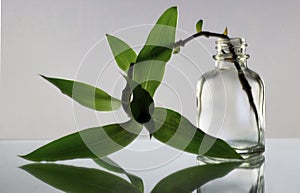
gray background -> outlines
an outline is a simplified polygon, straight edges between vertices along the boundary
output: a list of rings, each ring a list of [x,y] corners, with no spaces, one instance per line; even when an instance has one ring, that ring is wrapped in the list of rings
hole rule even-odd
[[[0,102],[0,139],[51,139],[85,128],[126,119],[121,111],[114,113],[96,113],[75,104],[51,85],[40,78],[37,74],[76,79],[96,85],[116,97],[121,97],[120,89],[125,85],[115,64],[111,59],[111,53],[105,39],[105,33],[117,35],[139,50],[140,46],[145,40],[151,27],[164,10],[177,4],[179,11],[178,31],[177,40],[195,32],[195,22],[200,19],[204,19],[204,29],[221,33],[227,25],[231,37],[237,36],[246,38],[249,45],[248,52],[251,56],[248,66],[260,74],[265,81],[267,110],[266,115],[266,131],[267,137],[300,137],[300,132],[298,128],[299,86],[298,46],[300,42],[298,35],[300,30],[299,23],[299,1],[294,0],[286,1],[257,0],[249,1],[241,1],[229,0],[225,2],[213,0],[207,1],[196,0],[184,1],[164,1],[156,0],[148,1],[68,0],[2,0],[2,22]],[[155,97],[160,104],[180,111],[194,123],[196,113],[194,88],[198,79],[202,73],[213,68],[214,62],[210,57],[214,52],[214,40],[201,39],[193,42],[183,49],[180,55],[173,57],[166,70],[166,76],[163,84]]]

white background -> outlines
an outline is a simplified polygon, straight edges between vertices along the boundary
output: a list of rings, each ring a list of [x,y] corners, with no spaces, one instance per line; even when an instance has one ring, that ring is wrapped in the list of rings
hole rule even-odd
[[[214,0],[206,1],[196,0],[184,1],[136,0],[132,1],[86,0],[2,0],[2,23],[0,101],[0,139],[52,139],[87,127],[106,124],[114,121],[114,117],[108,113],[95,113],[84,108],[80,108],[50,84],[40,78],[37,74],[75,79],[96,85],[116,97],[120,97],[120,90],[123,85],[118,68],[115,63],[110,61],[112,56],[105,39],[105,33],[115,34],[125,40],[137,50],[146,39],[150,26],[144,24],[154,24],[163,11],[172,6],[177,5],[179,10],[178,28],[186,33],[191,34],[195,32],[195,22],[204,18],[204,30],[222,32],[227,25],[231,37],[237,36],[245,38],[249,44],[248,49],[250,56],[248,66],[260,74],[265,82],[266,88],[267,118],[266,131],[267,137],[300,137],[298,123],[299,115],[298,110],[300,102],[299,79],[300,69],[298,60],[300,4],[297,0],[281,1],[262,0],[244,1],[229,0],[224,2]],[[213,68],[214,62],[210,57],[214,52],[214,40],[202,39],[189,44],[182,51],[182,55],[174,56],[167,68],[165,83],[158,91],[156,98],[162,104],[180,111],[194,123],[196,114],[194,89],[197,80],[202,73]],[[189,81],[183,76],[176,75],[178,68],[187,76]],[[179,32],[177,39],[186,37],[185,33]],[[87,52],[98,42],[97,46],[83,59]],[[181,101],[177,99],[170,86],[175,90]],[[184,56],[189,58],[193,63],[188,61]],[[105,75],[100,73],[104,70]]]

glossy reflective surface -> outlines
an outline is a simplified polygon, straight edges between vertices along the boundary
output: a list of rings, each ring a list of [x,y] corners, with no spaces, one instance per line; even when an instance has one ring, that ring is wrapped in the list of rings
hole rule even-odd
[[[231,171],[227,175],[223,177],[210,182],[198,188],[198,193],[216,192],[229,193],[265,193],[265,186],[264,173],[265,157],[262,155],[246,160],[240,165],[235,168]],[[202,164],[206,163],[199,163]]]
[[[16,156],[27,153],[47,142],[45,141],[0,141],[0,167],[1,171],[0,180],[0,193],[56,192],[63,192],[67,191],[78,192],[107,192],[106,188],[113,192],[139,192],[140,188],[136,188],[132,184],[139,186],[139,179],[143,180],[145,193],[154,192],[173,192],[180,189],[180,192],[190,192],[200,186],[198,192],[205,193],[209,192],[216,193],[220,192],[225,193],[241,193],[245,192],[250,193],[259,192],[276,193],[286,192],[297,193],[300,189],[300,157],[298,151],[300,144],[300,139],[268,139],[266,148],[265,161],[261,160],[252,165],[248,164],[226,163],[214,165],[205,165],[197,162],[195,155],[180,152],[156,143],[146,143],[142,140],[138,141],[127,148],[110,156],[110,158],[123,168],[127,173],[127,177],[124,173],[115,173],[103,168],[103,164],[98,164],[91,160],[76,160],[52,163],[36,163],[28,162]],[[130,175],[135,177],[129,178]],[[146,156],[148,151],[149,156]]]

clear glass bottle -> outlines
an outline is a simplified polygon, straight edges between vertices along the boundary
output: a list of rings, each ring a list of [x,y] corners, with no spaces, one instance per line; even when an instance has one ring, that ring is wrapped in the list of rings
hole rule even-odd
[[[217,54],[212,57],[215,59],[215,68],[212,70],[203,74],[197,84],[197,125],[200,129],[209,134],[220,138],[224,140],[228,143],[239,153],[245,158],[261,154],[264,150],[265,109],[265,104],[264,83],[258,74],[247,67],[247,60],[250,56],[245,53],[247,44],[243,38],[233,38],[231,39],[218,39],[216,42]],[[202,144],[206,142],[204,140]]]

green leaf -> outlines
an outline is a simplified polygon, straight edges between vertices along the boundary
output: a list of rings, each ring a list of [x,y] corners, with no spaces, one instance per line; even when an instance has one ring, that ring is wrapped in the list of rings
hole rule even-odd
[[[80,104],[86,107],[99,111],[109,111],[118,109],[121,105],[121,101],[110,96],[110,95],[103,91],[98,88],[91,86],[87,84],[71,80],[62,79],[56,78],[52,78],[41,75],[41,77],[42,77],[54,85],[61,90],[62,93],[67,95]]]
[[[203,21],[204,20],[199,20],[196,24],[196,30],[198,33],[202,31]]]
[[[178,54],[180,51],[180,47],[176,47],[173,52],[173,54]]]
[[[227,36],[228,34],[228,28],[226,27],[223,33],[223,34]]]
[[[136,62],[134,66],[133,76],[133,80],[141,84],[144,89],[148,91],[151,96],[153,97],[156,90],[160,84],[163,78],[165,69],[166,62],[168,62],[172,54],[172,49],[169,45],[173,45],[175,41],[175,37],[177,21],[177,7],[171,7],[162,14],[162,16],[158,20],[156,24],[152,29],[150,33],[144,46],[138,55]]]
[[[148,128],[154,130],[153,136],[160,141],[178,149],[195,154],[200,155],[219,158],[242,159],[242,157],[224,141],[220,139],[210,136],[206,134],[201,130],[196,127],[191,123],[184,117],[178,113],[171,110],[159,107],[156,107],[152,116],[152,120],[154,121],[155,128]]]
[[[239,163],[222,163],[220,164],[211,164],[191,167],[186,169],[181,170],[170,175],[161,180],[154,188],[150,193],[190,193],[196,189],[200,187],[206,183],[215,179],[220,178],[226,175],[231,171],[240,165]]]
[[[116,61],[118,65],[123,71],[127,72],[129,68],[131,63],[135,63],[137,56],[136,54],[130,46],[120,39],[114,36],[107,34],[106,35],[106,36],[113,54]]]
[[[31,153],[27,155],[21,156],[25,159],[35,161],[52,161],[73,159],[80,158],[95,158],[102,157],[117,151],[121,149],[131,143],[138,135],[142,131],[142,126],[132,120],[127,122],[119,124],[114,124],[98,127],[91,128],[74,133],[61,138],[47,144],[39,148]]]
[[[64,165],[46,163],[46,164],[35,163],[22,166],[21,168],[42,181],[52,186],[65,192],[88,193],[121,193],[140,193],[135,187],[125,180],[119,177],[109,173],[96,169],[79,167]]]
[[[133,117],[138,123],[147,123],[151,118],[154,108],[154,100],[146,90],[142,88],[142,86],[136,82],[125,76],[124,77],[127,82],[130,91],[130,95],[132,92],[133,97],[132,101],[130,103],[130,110],[129,115]],[[128,103],[125,101],[123,101],[123,103]]]
[[[137,85],[133,90],[133,99],[130,105],[131,112],[135,120],[140,123],[144,123],[148,122],[151,118],[151,114],[153,113],[154,107],[154,102],[152,98],[149,93],[145,90],[143,89],[141,85]]]
[[[132,174],[128,173],[116,163],[112,160],[107,157],[105,157],[98,159],[94,159],[94,162],[100,166],[113,172],[124,174],[128,177],[132,184],[134,186],[142,193],[144,192],[144,188],[143,181],[142,179]]]
[[[154,101],[153,99],[148,92],[144,89],[143,89],[141,85],[136,83],[136,82],[125,77],[127,81],[130,86],[131,91],[132,89],[133,98],[131,102],[130,103],[130,107],[132,115],[135,120],[140,123],[145,123],[149,121],[154,110]]]

